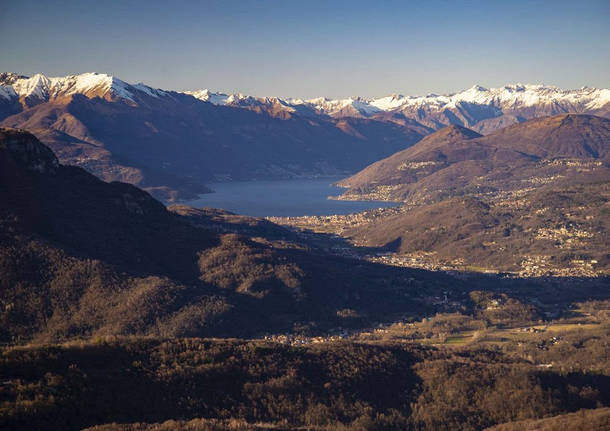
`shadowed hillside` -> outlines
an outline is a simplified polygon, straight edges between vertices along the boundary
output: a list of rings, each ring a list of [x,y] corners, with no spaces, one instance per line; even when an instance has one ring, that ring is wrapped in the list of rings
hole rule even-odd
[[[210,210],[204,211],[178,207],[171,212],[145,192],[125,183],[105,183],[80,168],[60,165],[50,150],[27,132],[3,129],[0,133],[0,257],[2,305],[0,338],[4,341],[59,339],[92,334],[241,335],[273,331],[291,331],[296,323],[315,331],[327,327],[361,324],[417,308],[409,292],[415,281],[434,291],[457,283],[450,277],[421,271],[406,271],[329,255],[296,239],[294,234],[268,222]],[[343,317],[345,308],[359,318]]]
[[[212,180],[268,178],[287,178],[311,175],[338,175],[355,171],[418,140],[430,130],[420,125],[403,125],[359,118],[335,119],[324,116],[308,117],[283,112],[277,115],[272,112],[212,105],[185,94],[171,92],[154,96],[133,88],[135,102],[108,96],[75,94],[26,107],[23,111],[0,119],[0,125],[27,129],[52,148],[63,163],[80,166],[104,180],[129,182],[145,189],[157,197],[166,200],[189,199],[208,190],[202,184]]]
[[[588,373],[573,359],[549,352],[545,356],[557,355],[556,363],[572,367],[572,373],[542,369],[526,360],[528,350],[536,348],[533,342],[526,343],[526,353],[509,347],[435,348],[402,343],[381,345],[343,342],[301,347],[293,347],[257,341],[189,339],[132,339],[100,340],[44,347],[34,346],[0,350],[1,398],[0,425],[9,429],[76,430],[91,427],[96,431],[175,430],[259,430],[264,429],[333,431],[350,430],[475,431],[501,423],[548,416],[609,405],[608,377],[598,367]],[[598,414],[585,412],[563,418],[547,419],[551,424],[607,423],[604,408]],[[588,347],[589,357],[603,361],[605,350]],[[521,429],[519,423],[499,429]],[[607,335],[597,339],[599,343],[607,342]]]

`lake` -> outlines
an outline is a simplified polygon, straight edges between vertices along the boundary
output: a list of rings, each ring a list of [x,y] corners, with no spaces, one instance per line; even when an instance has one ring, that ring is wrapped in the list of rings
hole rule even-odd
[[[200,195],[199,199],[184,202],[184,204],[194,207],[211,207],[223,209],[240,214],[259,217],[274,216],[295,216],[318,215],[347,214],[375,208],[395,206],[399,204],[392,202],[370,201],[340,201],[327,199],[328,196],[335,196],[340,194],[345,190],[330,184],[342,178],[326,178],[322,179],[306,179],[238,182],[214,183],[209,185],[216,193]]]

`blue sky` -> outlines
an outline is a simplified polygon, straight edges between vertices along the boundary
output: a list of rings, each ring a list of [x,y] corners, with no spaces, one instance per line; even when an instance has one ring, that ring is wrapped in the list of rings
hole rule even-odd
[[[356,95],[371,97],[396,93],[409,94],[446,93],[468,88],[475,84],[494,86],[515,82],[552,84],[567,88],[592,87],[610,87],[610,1],[494,1],[289,1],[106,1],[4,0],[0,8],[0,71],[11,71],[29,75],[39,72],[52,76],[94,71],[112,74],[128,82],[143,82],[156,87],[179,90],[208,88],[221,91],[288,97],[346,97]]]

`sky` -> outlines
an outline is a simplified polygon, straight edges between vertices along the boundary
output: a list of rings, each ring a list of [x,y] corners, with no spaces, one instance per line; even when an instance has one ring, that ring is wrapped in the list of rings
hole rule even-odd
[[[226,0],[212,1],[114,1],[0,0],[0,70],[29,75],[41,73],[51,77],[93,71],[111,74],[130,83],[143,82],[154,87],[172,90],[191,90],[207,88],[215,91],[240,92],[248,95],[310,98],[323,96],[335,98],[355,96],[376,97],[397,93],[409,95],[442,94],[463,90],[476,84],[491,87],[512,83],[542,83],[566,88],[595,87],[610,88],[610,0],[550,1],[439,1],[435,0],[407,1]]]

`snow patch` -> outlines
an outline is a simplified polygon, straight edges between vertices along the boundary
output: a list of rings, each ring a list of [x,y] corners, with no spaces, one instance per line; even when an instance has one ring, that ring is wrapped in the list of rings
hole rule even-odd
[[[185,91],[184,94],[188,94],[200,100],[211,103],[215,105],[225,105],[229,96],[225,94],[221,93],[215,93],[211,92],[207,89],[202,90],[194,91]]]
[[[168,93],[164,91],[159,89],[155,89],[142,83],[138,83],[131,86],[132,87],[149,95],[150,96],[157,98],[161,96],[166,96]]]
[[[13,87],[9,85],[3,85],[1,86],[0,87],[0,98],[10,100],[18,97],[18,95],[15,91]]]

